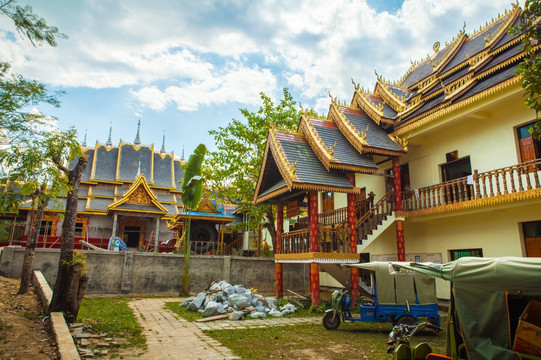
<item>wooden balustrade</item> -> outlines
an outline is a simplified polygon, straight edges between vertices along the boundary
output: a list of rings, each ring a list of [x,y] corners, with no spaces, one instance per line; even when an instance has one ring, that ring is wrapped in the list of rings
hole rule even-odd
[[[280,253],[286,254],[291,253],[304,253],[309,252],[310,233],[309,229],[304,229],[300,230],[292,231],[280,234]]]
[[[330,227],[320,227],[319,232],[318,247],[320,252],[335,253],[349,253],[350,251],[349,241],[350,237],[350,232],[349,227],[332,228]]]
[[[337,209],[323,212],[318,215],[318,224],[324,226],[334,225],[347,223],[347,207]],[[357,218],[359,218],[367,212],[372,208],[374,199],[373,195],[365,199],[355,201],[355,205]],[[304,216],[297,219],[296,225],[298,230],[308,228],[309,220],[308,216]]]
[[[350,249],[349,245],[350,231],[348,227],[342,227],[334,228],[327,226],[319,226],[318,251],[323,252],[349,253]],[[282,233],[280,237],[280,253],[284,254],[299,253],[306,253],[310,251],[310,232],[307,228],[302,230],[299,230]]]
[[[540,188],[541,158],[531,161],[507,167],[480,173],[476,169],[471,177],[466,177],[402,193],[403,207],[404,211],[413,211],[431,208],[473,200],[498,196]]]

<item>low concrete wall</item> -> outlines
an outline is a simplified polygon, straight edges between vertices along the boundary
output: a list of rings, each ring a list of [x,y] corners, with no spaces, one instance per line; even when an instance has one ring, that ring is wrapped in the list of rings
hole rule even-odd
[[[86,292],[88,294],[178,294],[183,273],[184,255],[127,252],[81,251],[87,255],[88,272],[90,279]],[[192,256],[190,258],[190,291],[195,293],[205,289],[213,281],[226,280],[231,283],[257,288],[261,292],[275,292],[275,264],[272,258],[252,258],[224,256]],[[309,269],[307,264],[284,264],[283,268],[284,288],[297,292],[309,292]],[[12,278],[20,278],[25,249],[20,247],[5,247],[0,254],[0,276]],[[54,284],[56,276],[59,256],[59,249],[36,249],[33,266],[34,270],[40,270],[49,284]]]

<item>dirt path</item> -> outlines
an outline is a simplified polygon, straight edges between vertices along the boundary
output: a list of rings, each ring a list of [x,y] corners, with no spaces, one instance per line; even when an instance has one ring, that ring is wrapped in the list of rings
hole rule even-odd
[[[16,295],[20,281],[17,279],[11,279],[0,277],[0,360],[15,359],[30,359],[34,360],[51,359],[58,359],[53,339],[50,336],[46,326],[46,322],[42,321],[44,317],[41,312],[41,305],[36,294],[34,292],[34,288],[30,287],[29,292],[24,295]]]

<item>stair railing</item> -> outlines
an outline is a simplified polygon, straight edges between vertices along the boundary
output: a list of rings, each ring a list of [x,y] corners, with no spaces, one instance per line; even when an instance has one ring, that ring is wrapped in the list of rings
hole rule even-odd
[[[356,224],[357,232],[357,238],[359,243],[364,239],[374,230],[375,230],[380,222],[394,211],[394,193],[392,190],[387,193],[368,211],[364,215],[358,219]]]

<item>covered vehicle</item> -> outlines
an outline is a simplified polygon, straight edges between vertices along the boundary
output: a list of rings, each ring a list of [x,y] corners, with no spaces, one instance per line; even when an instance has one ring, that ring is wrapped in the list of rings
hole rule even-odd
[[[331,297],[331,308],[327,311],[322,320],[324,326],[329,330],[336,329],[341,322],[391,322],[395,324],[414,324],[418,322],[420,317],[426,317],[430,323],[440,326],[440,317],[438,313],[435,281],[433,277],[410,272],[392,274],[389,269],[389,262],[374,262],[355,264],[347,264],[348,266],[360,268],[370,272],[372,295],[371,299],[361,299],[360,314],[351,314],[349,294],[346,289],[335,291]]]
[[[441,278],[451,282],[451,303],[449,311],[449,321],[447,351],[451,359],[499,359],[504,360],[541,359],[541,357],[521,354],[513,350],[513,342],[519,318],[531,300],[541,300],[541,258],[524,258],[512,257],[490,258],[465,257],[445,264],[410,263],[393,262],[392,266],[399,272],[411,270],[420,273]]]

